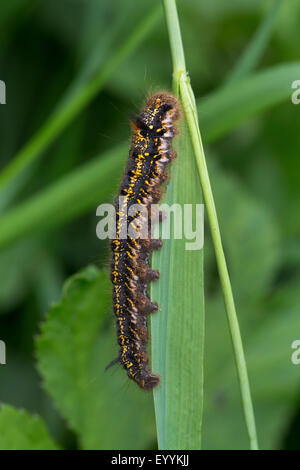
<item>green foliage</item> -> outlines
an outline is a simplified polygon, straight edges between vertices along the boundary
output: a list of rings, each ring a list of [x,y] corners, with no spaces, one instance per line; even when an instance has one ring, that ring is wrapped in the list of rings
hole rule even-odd
[[[296,297],[299,286],[300,278],[265,299],[263,294],[269,291],[274,275],[281,261],[279,229],[269,208],[259,202],[245,190],[231,174],[222,174],[215,164],[211,169],[214,183],[215,195],[221,218],[221,226],[226,250],[231,261],[231,269],[234,288],[237,293],[237,306],[242,324],[242,332],[245,339],[246,354],[250,377],[259,433],[259,441],[262,449],[274,449],[278,444],[282,431],[288,424],[289,417],[297,403],[297,393],[300,382],[298,370],[291,362],[291,344],[300,326]],[[239,391],[237,387],[229,335],[223,335],[227,324],[221,313],[223,308],[221,296],[217,294],[210,298],[207,304],[207,344],[214,344],[214,353],[210,355],[207,349],[206,374],[206,394],[204,417],[204,447],[210,449],[247,449],[247,432],[241,432],[243,425],[243,417],[240,409]]]
[[[117,49],[116,54],[107,59],[106,67],[102,67],[93,74],[90,80],[84,80],[82,85],[73,86],[70,92],[63,98],[62,103],[39,131],[11,161],[2,172],[0,176],[0,188],[3,190],[23,171],[35,160],[41,155],[41,154],[50,144],[77,115],[95,96],[103,86],[113,72],[127,57],[143,39],[155,22],[158,15],[156,9],[139,25],[122,45]],[[82,80],[81,77],[85,74],[85,70],[80,73],[78,80],[81,84]]]
[[[226,252],[230,261],[230,270],[235,293],[238,300],[252,307],[261,297],[263,292],[267,292],[273,280],[274,274],[280,265],[281,258],[279,229],[271,209],[264,203],[260,201],[244,187],[235,176],[227,172],[222,171],[215,158],[212,154],[209,158],[210,162],[210,169],[212,173],[213,187],[219,214],[221,229],[223,235]],[[254,319],[252,314],[248,319],[249,324]],[[241,321],[248,321],[244,314]],[[256,314],[256,321],[260,315]]]
[[[291,363],[291,345],[296,336],[294,332],[299,330],[300,324],[298,309],[295,305],[295,301],[299,288],[299,281],[258,309],[264,318],[254,329],[248,326],[242,330],[246,339],[245,344],[256,414],[260,445],[262,449],[276,449],[282,435],[288,428],[290,417],[298,403],[298,392],[300,384],[299,373],[296,366]],[[207,312],[212,318],[208,325],[208,341],[214,340],[216,356],[213,361],[208,360],[207,365],[211,374],[207,377],[207,398],[204,416],[204,447],[210,449],[247,449],[247,437],[245,432],[241,432],[243,425],[243,419],[239,405],[239,391],[235,384],[236,379],[233,373],[233,363],[230,357],[230,345],[228,339],[214,334],[215,322],[218,321],[218,328],[222,329],[226,327],[219,313],[222,307],[220,299],[207,306]],[[244,314],[251,315],[253,309],[244,308]],[[267,315],[272,310],[272,314]]]
[[[42,420],[36,416],[31,416],[24,410],[16,410],[12,407],[8,405],[2,405],[0,409],[0,450],[58,450],[59,448],[52,440],[49,435]]]
[[[112,201],[127,155],[130,113],[137,110],[147,92],[162,88],[170,89],[171,60],[166,29],[151,0],[140,2],[109,1],[69,2],[65,0],[17,1],[0,3],[0,78],[7,83],[8,103],[0,108],[1,169],[1,181],[7,188],[0,194],[0,312],[0,339],[7,343],[7,364],[0,367],[1,399],[0,420],[0,449],[72,448],[153,448],[156,444],[152,397],[136,389],[117,366],[104,373],[105,366],[118,354],[106,267],[108,256],[107,244],[95,239],[96,205]],[[299,333],[299,186],[299,107],[291,105],[291,83],[299,77],[299,1],[282,2],[276,16],[268,8],[277,2],[245,1],[184,2],[177,0],[188,68],[196,96],[199,118],[227,258],[241,324],[261,447],[267,449],[300,448],[296,430],[300,425],[298,367],[290,363],[291,343]],[[170,386],[163,397],[157,389],[156,406],[164,420],[161,429],[174,428],[174,437],[184,446],[198,447],[199,414],[201,407],[201,390],[197,391],[198,404],[191,410],[192,391],[185,389],[186,401],[180,397],[168,398],[176,389],[176,373],[182,377],[189,356],[192,361],[185,373],[195,370],[194,384],[202,385],[200,362],[202,353],[202,304],[196,304],[195,287],[203,284],[200,254],[189,265],[195,276],[186,276],[177,251],[177,242],[155,255],[154,263],[164,264],[162,278],[152,289],[162,308],[153,318],[156,353],[170,347],[165,364],[160,360],[154,366],[164,377],[171,373]],[[207,232],[205,242],[206,332],[205,346],[203,448],[247,448],[247,442],[230,343],[212,248]],[[190,160],[190,149],[182,131],[178,157],[165,198],[183,198],[188,191],[194,201],[196,186],[191,167],[183,167]],[[198,330],[193,351],[186,338],[188,329]],[[171,355],[176,344],[180,370],[174,370]],[[238,71],[238,80],[225,82],[232,73]],[[61,299],[58,303],[63,280],[69,277]],[[170,338],[172,330],[175,342],[165,342],[163,334]],[[169,306],[163,292],[168,291],[172,297]],[[165,325],[167,311],[173,325]],[[182,316],[175,318],[175,309],[182,310]],[[36,346],[39,375],[35,369]],[[101,269],[86,267],[95,262]],[[175,263],[178,269],[173,272],[170,263]],[[190,419],[193,432],[187,428]],[[54,438],[48,436],[45,424]]]
[[[203,364],[204,332],[203,257],[203,249],[186,251],[186,244],[191,242],[186,238],[173,240],[174,232],[172,229],[170,240],[164,240],[163,248],[153,255],[153,265],[163,273],[160,280],[151,286],[151,292],[161,308],[157,315],[152,315],[152,343],[153,369],[161,375],[161,385],[154,393],[155,400],[159,447],[163,449],[199,449],[201,445],[201,431],[203,400]],[[178,160],[172,169],[172,175],[164,200],[170,207],[174,204],[193,204],[192,228],[196,226],[195,204],[201,204],[201,189],[187,128],[182,124],[176,144]],[[185,406],[186,403],[193,403],[190,407]],[[186,345],[183,351],[182,344]],[[167,219],[162,225],[167,224]]]
[[[294,80],[300,73],[300,64],[296,62],[277,65],[269,68],[242,79],[236,84],[231,84],[217,90],[210,98],[200,100],[198,107],[200,124],[203,131],[205,141],[211,142],[224,135],[247,119],[259,114],[268,109],[284,101],[290,100],[291,92],[291,85]]]
[[[265,16],[261,24],[255,33],[254,37],[249,43],[236,65],[230,73],[227,82],[236,83],[251,72],[259,63],[269,43],[274,26],[274,24],[278,18],[278,14],[282,1],[283,0],[274,0],[269,12]]]
[[[104,200],[117,184],[121,172],[120,168],[124,163],[124,159],[125,147],[123,146],[115,149],[107,154],[95,159],[88,164],[70,173],[52,186],[42,191],[38,196],[34,196],[17,207],[2,216],[3,225],[2,238],[0,236],[0,247],[7,245],[27,234],[42,232],[64,223],[73,218],[77,217],[86,211],[87,208],[94,207],[99,203]],[[58,210],[62,207],[66,209],[63,211]]]
[[[91,162],[76,169],[36,195],[0,216],[0,221],[2,229],[0,235],[0,247],[6,246],[22,236],[58,226],[80,215],[112,195],[114,191],[125,160],[126,148],[125,144],[97,157]],[[254,75],[238,83],[215,92],[199,103],[200,121],[205,141],[211,142],[238,126],[245,120],[262,112],[290,97],[290,90],[289,86],[295,76],[300,73],[300,65],[295,63],[278,66]],[[62,213],[58,210],[63,206],[67,208]]]
[[[45,387],[54,400],[59,410],[79,437],[80,447],[84,449],[144,448],[153,436],[151,405],[151,395],[142,393],[133,383],[128,385],[125,374],[115,369],[105,372],[109,359],[113,360],[117,353],[115,333],[111,325],[107,325],[107,314],[110,310],[111,300],[111,290],[107,272],[101,272],[96,268],[91,266],[69,279],[65,284],[61,302],[51,308],[46,320],[41,329],[41,335],[37,341],[38,367],[45,382]]]

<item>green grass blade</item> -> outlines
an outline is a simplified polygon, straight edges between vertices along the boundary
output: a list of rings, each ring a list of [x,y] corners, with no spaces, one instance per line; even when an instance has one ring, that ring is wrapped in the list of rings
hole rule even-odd
[[[185,115],[190,133],[205,203],[211,232],[226,310],[229,327],[231,335],[239,382],[244,414],[250,443],[250,447],[254,450],[258,448],[254,415],[251,395],[246,364],[240,332],[231,285],[230,279],[225,258],[214,200],[207,169],[205,157],[198,121],[195,99],[186,70],[184,69],[184,59],[178,60],[173,57],[174,69],[174,78],[178,83],[175,89],[179,88]],[[164,0],[166,14],[171,45],[172,55],[177,54],[176,45],[181,42],[181,46],[178,51],[179,56],[183,54],[183,50],[179,22],[175,0]],[[177,64],[180,64],[180,69],[176,70]]]
[[[161,272],[160,280],[151,287],[152,298],[157,300],[160,307],[159,314],[151,316],[152,348],[152,360],[153,370],[161,375],[161,384],[154,392],[158,444],[160,449],[200,449],[203,406],[204,318],[203,253],[203,246],[195,250],[188,250],[186,245],[187,241],[184,236],[176,240],[173,231],[169,240],[164,240],[163,248],[153,255],[152,265]],[[192,223],[195,228],[195,205],[201,203],[201,188],[189,134],[184,122],[175,146],[179,156],[172,169],[172,177],[167,189],[164,201],[169,207],[176,203],[182,212],[186,209],[185,204],[192,204],[193,212]],[[182,44],[180,40],[171,44],[172,53],[174,60],[174,90],[178,94],[180,72],[185,66]],[[202,221],[197,221],[197,231],[201,229]],[[165,2],[164,6],[167,11],[170,4]],[[168,217],[163,225],[171,221]],[[166,18],[168,23],[169,17],[167,13]]]
[[[279,10],[281,4],[281,0],[274,0],[272,6],[257,30],[238,62],[229,75],[226,82],[228,84],[235,83],[248,74],[257,66],[269,42],[273,29]]]
[[[186,239],[174,239],[164,240],[162,249],[153,255],[152,266],[160,270],[161,275],[160,280],[151,286],[151,297],[157,301],[160,308],[159,312],[151,316],[152,348],[152,360],[153,370],[161,375],[161,384],[154,392],[159,449],[199,449],[201,445],[201,429],[203,402],[203,361],[204,327],[203,260],[203,249],[192,251],[185,250]],[[201,203],[201,189],[189,136],[186,128],[182,126],[176,145],[178,156],[171,170],[171,179],[163,202],[169,205],[176,204],[192,204]],[[196,227],[194,218],[192,227]]]
[[[114,184],[121,173],[123,163],[128,152],[126,142],[122,146],[114,148],[106,154],[100,156],[95,160],[79,168],[23,203],[0,216],[0,247],[2,248],[21,237],[65,223],[95,206],[99,200],[99,194],[113,194]],[[218,138],[227,134],[249,118],[269,109],[290,98],[291,90],[290,86],[295,76],[300,76],[300,63],[288,63],[279,66],[275,66],[216,92],[198,101],[199,118],[204,142],[213,142]],[[72,201],[72,205],[67,208],[64,201]],[[111,155],[110,164],[106,159],[106,155]],[[61,206],[67,210],[60,211]],[[98,190],[98,199],[96,195]]]
[[[87,208],[96,207],[112,190],[117,183],[120,176],[124,158],[127,154],[127,150],[125,146],[120,146],[107,153],[74,171],[70,174],[28,200],[1,216],[0,249],[8,245],[17,239],[32,233],[35,233],[47,230],[71,219],[85,212]]]
[[[97,94],[117,67],[135,50],[154,26],[158,18],[159,10],[156,8],[137,27],[104,66],[97,72],[95,76],[82,87],[76,89],[76,93],[72,94],[69,100],[66,101],[62,107],[59,107],[27,144],[21,150],[4,169],[0,175],[0,190],[2,190],[23,170],[41,155],[41,154],[60,134],[63,130],[88,104]]]

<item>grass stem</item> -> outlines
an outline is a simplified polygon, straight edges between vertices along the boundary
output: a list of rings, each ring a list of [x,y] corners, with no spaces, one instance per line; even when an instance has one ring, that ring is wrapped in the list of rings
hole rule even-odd
[[[175,0],[164,0],[165,13],[167,21],[173,61],[173,68],[174,89],[179,91],[192,142],[201,184],[213,241],[220,279],[233,346],[239,381],[245,419],[249,437],[251,449],[255,450],[258,449],[255,420],[244,352],[235,306],[231,284],[223,249],[222,242],[215,205],[205,158],[200,131],[198,123],[197,112],[193,91],[186,71],[183,46],[182,41],[179,22]]]

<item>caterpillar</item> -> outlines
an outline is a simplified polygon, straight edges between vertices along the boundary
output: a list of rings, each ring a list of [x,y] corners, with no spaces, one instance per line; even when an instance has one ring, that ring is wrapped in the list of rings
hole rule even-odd
[[[176,153],[171,147],[171,140],[178,132],[174,123],[180,116],[180,111],[177,99],[169,93],[161,92],[153,95],[148,98],[142,111],[131,121],[132,133],[132,138],[129,157],[115,206],[116,220],[116,231],[115,238],[111,240],[112,257],[111,262],[111,279],[113,286],[113,308],[116,319],[117,338],[120,348],[118,357],[113,363],[120,362],[127,372],[128,377],[134,381],[144,390],[151,390],[160,383],[160,377],[151,372],[147,350],[148,335],[147,318],[149,314],[158,310],[158,305],[150,300],[147,291],[149,282],[159,278],[159,271],[151,269],[149,262],[152,251],[162,246],[162,240],[151,238],[151,205],[158,203],[162,195],[162,184],[168,179],[167,164],[176,157]],[[144,224],[148,224],[148,236],[141,238],[132,236],[131,228],[140,233]],[[148,216],[141,217],[142,211],[137,210],[129,217],[130,209],[135,203],[142,209],[147,209]],[[121,233],[125,225],[125,237]]]

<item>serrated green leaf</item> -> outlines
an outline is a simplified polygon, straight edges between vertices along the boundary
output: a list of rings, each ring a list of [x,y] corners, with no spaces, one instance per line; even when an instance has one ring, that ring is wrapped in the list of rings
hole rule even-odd
[[[50,437],[44,424],[40,417],[36,416],[32,416],[24,410],[18,410],[8,405],[2,405],[0,409],[0,450],[58,450],[59,448]]]
[[[125,373],[119,366],[105,372],[105,366],[117,356],[116,334],[113,327],[114,323],[113,316],[109,317],[108,313],[111,309],[111,289],[108,273],[99,271],[94,267],[89,267],[68,280],[64,287],[61,303],[52,307],[42,328],[42,333],[37,341],[38,367],[44,379],[46,388],[54,400],[57,407],[77,434],[83,449],[138,449],[147,447],[154,438],[154,428],[151,395],[139,390],[134,383],[129,383]]]

